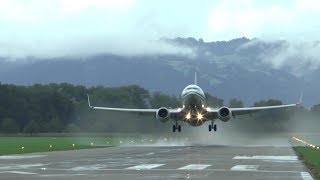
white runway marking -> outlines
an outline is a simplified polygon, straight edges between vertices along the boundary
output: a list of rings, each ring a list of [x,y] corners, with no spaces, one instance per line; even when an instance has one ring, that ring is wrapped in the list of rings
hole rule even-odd
[[[71,168],[72,171],[78,171],[93,170],[98,170],[105,167],[105,166],[98,164],[94,165],[92,165],[82,166]]]
[[[33,175],[38,173],[25,172],[21,171],[0,171],[0,173],[9,173],[18,174],[29,175]]]
[[[180,168],[177,169],[184,170],[201,170],[206,168],[212,165],[204,164],[191,164]]]
[[[301,172],[301,177],[302,175],[303,180],[313,180],[312,175],[311,177],[310,173],[306,172]]]
[[[48,155],[20,155],[16,156],[12,155],[10,156],[0,156],[0,159],[9,159],[7,160],[11,159],[14,160],[18,159],[22,159],[35,158],[44,157]]]
[[[165,165],[163,164],[142,164],[140,165],[134,166],[126,168],[126,169],[135,170],[143,170],[156,168]]]
[[[233,159],[251,160],[268,160],[273,161],[271,160],[277,161],[281,160],[282,161],[296,161],[298,160],[297,156],[236,156]]]
[[[36,164],[15,164],[3,166],[0,165],[0,170],[5,170],[20,169],[25,169],[35,167],[44,166],[49,164],[34,163]]]
[[[260,166],[258,165],[235,165],[237,166],[233,166],[230,170],[235,171],[257,171],[257,168]]]

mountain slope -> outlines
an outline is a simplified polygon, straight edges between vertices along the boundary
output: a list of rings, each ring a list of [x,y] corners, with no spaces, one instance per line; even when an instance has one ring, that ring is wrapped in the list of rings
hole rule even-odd
[[[218,96],[226,100],[234,97],[243,100],[247,105],[251,105],[254,101],[273,98],[282,100],[286,103],[291,103],[297,100],[301,90],[304,90],[304,104],[309,105],[320,103],[320,97],[317,97],[319,86],[315,81],[320,77],[320,73],[315,70],[308,72],[307,76],[297,76],[287,65],[277,69],[260,56],[269,52],[274,53],[286,45],[284,41],[269,42],[269,43],[243,38],[219,42],[205,42],[191,38],[177,38],[162,40],[178,46],[183,46],[192,49],[193,55],[189,57],[185,55],[157,55],[125,56],[105,54],[88,57],[75,58],[77,57],[47,59],[29,58],[22,61],[13,61],[0,60],[0,81],[3,83],[11,83],[21,85],[27,85],[37,83],[54,83],[65,82],[90,86],[102,85],[105,86],[119,86],[131,84],[137,84],[152,91],[162,91],[169,94],[179,95],[184,86],[193,82],[193,77],[194,71],[198,72],[199,79],[198,82],[205,92]]]

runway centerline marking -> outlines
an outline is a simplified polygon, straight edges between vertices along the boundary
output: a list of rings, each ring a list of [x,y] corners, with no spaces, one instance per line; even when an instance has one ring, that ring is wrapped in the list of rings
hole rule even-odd
[[[277,161],[281,160],[282,161],[298,161],[298,157],[296,156],[236,156],[232,159],[248,160],[268,160],[273,161],[271,160]]]
[[[183,170],[201,170],[206,168],[212,165],[206,164],[189,164],[189,165],[181,167],[182,168],[178,168],[178,169]]]
[[[233,166],[230,170],[235,171],[257,171],[257,168],[260,166],[258,165],[235,165],[237,166]]]
[[[301,172],[301,177],[302,175],[303,180],[313,180],[313,177],[309,174],[311,173],[305,172]]]
[[[156,168],[164,165],[166,164],[140,164],[140,165],[129,167],[125,169],[134,170],[146,170]]]

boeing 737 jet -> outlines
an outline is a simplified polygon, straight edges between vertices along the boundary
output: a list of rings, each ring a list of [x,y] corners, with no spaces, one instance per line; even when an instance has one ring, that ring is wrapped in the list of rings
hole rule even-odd
[[[194,84],[189,85],[184,88],[181,94],[182,107],[180,108],[172,109],[164,107],[157,109],[132,109],[122,108],[100,107],[92,106],[90,103],[90,99],[88,94],[88,103],[90,108],[99,110],[116,111],[126,113],[136,113],[140,115],[150,115],[164,123],[171,120],[175,123],[173,126],[173,132],[177,131],[181,132],[181,125],[179,125],[179,122],[186,122],[192,126],[198,126],[202,125],[205,121],[211,121],[208,127],[209,131],[217,131],[217,126],[214,124],[215,120],[219,119],[222,121],[227,122],[233,117],[240,115],[248,114],[263,110],[274,109],[286,108],[290,107],[299,106],[301,103],[302,94],[299,101],[299,102],[295,104],[290,104],[273,106],[255,107],[234,108],[230,108],[225,106],[218,108],[212,108],[206,105],[205,99],[205,95],[203,91],[197,84],[197,77],[195,73],[195,80]]]

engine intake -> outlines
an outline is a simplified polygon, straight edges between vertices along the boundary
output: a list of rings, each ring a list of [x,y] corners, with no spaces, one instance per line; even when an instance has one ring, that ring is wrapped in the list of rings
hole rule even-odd
[[[218,112],[218,116],[220,120],[225,122],[229,121],[232,115],[232,114],[231,110],[227,107],[221,107]]]
[[[159,108],[156,113],[156,118],[158,119],[162,122],[167,122],[169,119],[169,110],[167,108],[161,107],[163,108]]]

